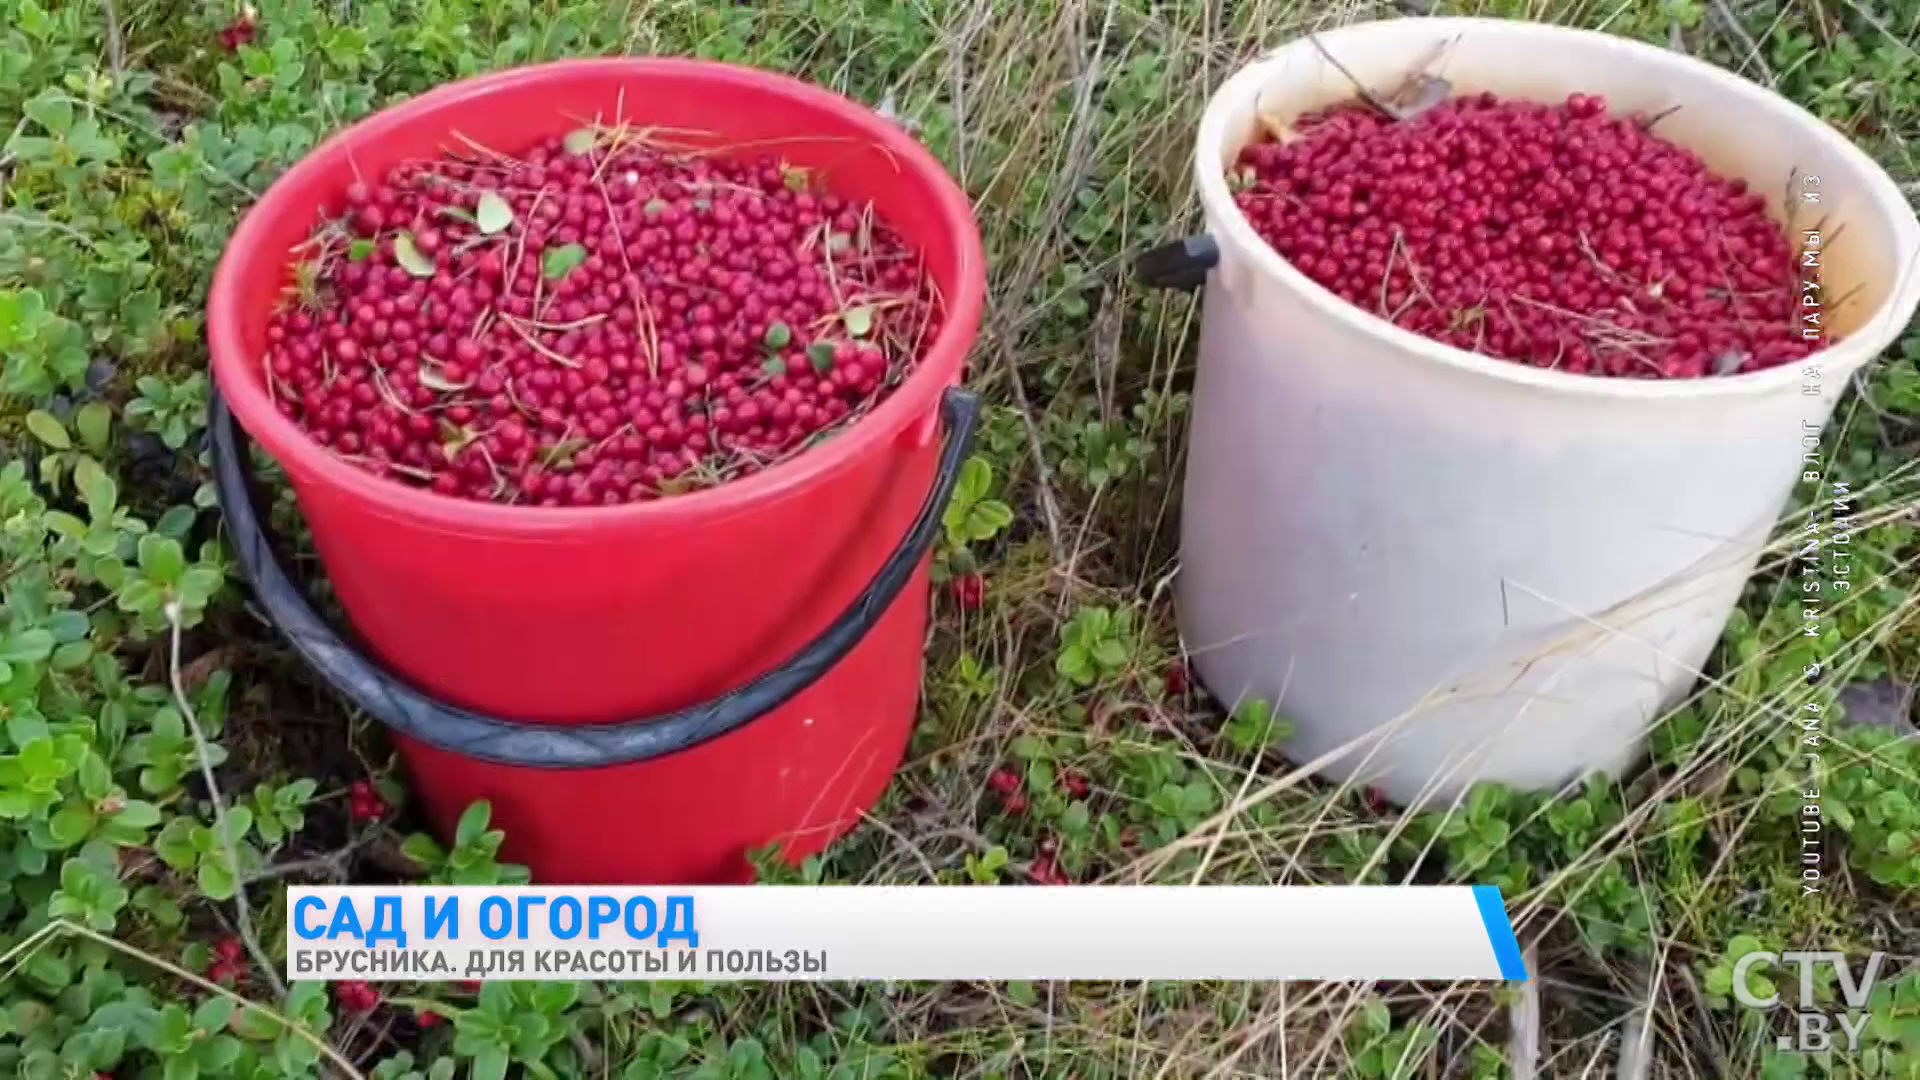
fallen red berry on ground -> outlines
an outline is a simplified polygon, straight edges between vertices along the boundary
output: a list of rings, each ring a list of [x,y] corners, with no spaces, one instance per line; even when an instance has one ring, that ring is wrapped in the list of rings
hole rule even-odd
[[[1189,667],[1184,659],[1176,659],[1168,664],[1163,674],[1164,687],[1168,696],[1176,698],[1185,696],[1190,688],[1191,683]]]
[[[1576,374],[1665,379],[1726,375],[1770,368],[1805,357],[1822,343],[1804,339],[1794,313],[1801,286],[1795,251],[1767,210],[1768,196],[1714,174],[1698,156],[1655,135],[1648,120],[1609,116],[1605,99],[1577,93],[1552,107],[1480,94],[1448,100],[1412,118],[1396,120],[1357,102],[1301,116],[1291,131],[1244,148],[1239,159],[1237,204],[1260,235],[1304,275],[1353,304],[1427,338],[1494,358]]]
[[[1069,883],[1069,879],[1059,870],[1056,859],[1050,854],[1043,854],[1034,859],[1029,866],[1029,875],[1036,885],[1063,885]]]
[[[978,574],[967,574],[954,577],[950,583],[950,590],[960,609],[968,611],[976,610],[983,604],[985,588],[983,578]]]
[[[1070,797],[1077,799],[1085,797],[1089,791],[1089,782],[1084,775],[1074,770],[1064,770],[1060,777],[1062,785]]]
[[[225,27],[219,32],[218,37],[223,49],[229,52],[235,51],[243,45],[251,43],[255,39],[257,28],[256,13],[249,4]]]
[[[999,794],[1004,795],[1010,794],[1018,790],[1022,782],[1019,774],[1009,768],[1001,767],[995,769],[989,774],[988,783],[989,788]]]
[[[610,131],[586,129],[533,146],[491,148],[518,156],[414,162],[349,187],[342,217],[321,227],[303,251],[291,297],[269,324],[263,367],[277,407],[337,455],[370,471],[446,495],[530,506],[597,506],[656,498],[749,475],[791,457],[872,409],[906,377],[933,336],[939,306],[921,261],[866,205],[817,190],[808,173],[773,160],[666,151]]]

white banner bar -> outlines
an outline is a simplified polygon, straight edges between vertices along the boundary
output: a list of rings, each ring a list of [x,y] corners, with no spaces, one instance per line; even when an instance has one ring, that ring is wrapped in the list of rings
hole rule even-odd
[[[288,976],[296,980],[695,979],[714,980],[1524,980],[1526,976],[1502,900],[1493,887],[1169,887],[1125,886],[1005,887],[732,887],[678,888],[349,886],[289,888]]]

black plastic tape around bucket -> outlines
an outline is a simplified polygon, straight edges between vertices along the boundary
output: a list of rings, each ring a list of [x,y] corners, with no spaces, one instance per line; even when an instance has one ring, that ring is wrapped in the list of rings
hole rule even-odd
[[[1141,283],[1152,288],[1192,290],[1204,284],[1209,273],[1219,262],[1219,251],[1216,241],[1208,235],[1198,234],[1162,245],[1137,256],[1135,263],[1135,277]]]
[[[942,398],[943,441],[934,482],[910,527],[871,582],[821,634],[776,667],[744,685],[708,701],[670,713],[616,723],[579,726],[531,724],[484,716],[435,699],[356,651],[319,614],[279,562],[253,499],[254,477],[244,435],[217,389],[210,400],[210,425],[216,489],[234,552],[264,611],[308,663],[339,692],[397,733],[473,759],[504,765],[566,769],[598,768],[646,761],[694,747],[738,729],[786,703],[815,682],[858,645],[900,594],[939,534],[944,513],[976,434],[981,404],[974,392],[950,387]]]

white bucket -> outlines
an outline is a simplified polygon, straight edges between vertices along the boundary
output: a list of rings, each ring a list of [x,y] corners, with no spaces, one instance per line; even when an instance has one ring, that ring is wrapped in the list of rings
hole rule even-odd
[[[1831,315],[1841,341],[1803,363],[1739,376],[1673,381],[1591,378],[1481,357],[1403,331],[1317,286],[1264,243],[1233,204],[1225,174],[1257,130],[1256,107],[1281,122],[1354,95],[1352,84],[1309,39],[1288,44],[1234,75],[1211,100],[1199,130],[1196,179],[1219,260],[1207,281],[1185,494],[1178,598],[1183,638],[1201,680],[1222,700],[1267,699],[1297,725],[1287,753],[1330,776],[1376,786],[1401,805],[1454,797],[1476,780],[1537,789],[1634,762],[1648,724],[1693,686],[1803,469],[1803,438],[1820,432],[1846,380],[1895,339],[1920,302],[1920,226],[1890,177],[1833,130],[1780,97],[1698,60],[1603,34],[1505,20],[1432,18],[1361,23],[1318,35],[1321,47],[1382,94],[1446,43],[1433,72],[1469,92],[1556,102],[1575,92],[1604,94],[1612,111],[1666,112],[1658,131],[1758,191],[1783,193],[1791,175],[1818,177],[1819,205],[1803,207],[1801,227],[1823,216],[1835,242],[1822,257],[1827,298],[1860,291]]]

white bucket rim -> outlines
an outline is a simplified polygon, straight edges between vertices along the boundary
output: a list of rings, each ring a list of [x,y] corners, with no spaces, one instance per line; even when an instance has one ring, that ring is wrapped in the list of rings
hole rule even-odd
[[[1293,287],[1305,301],[1354,330],[1371,334],[1414,355],[1458,371],[1532,389],[1593,397],[1667,401],[1777,394],[1803,381],[1806,367],[1817,366],[1820,382],[1831,391],[1830,373],[1847,380],[1892,345],[1920,302],[1920,224],[1898,186],[1881,166],[1840,133],[1789,99],[1706,61],[1601,31],[1510,19],[1441,16],[1366,20],[1315,33],[1322,44],[1413,22],[1431,31],[1436,42],[1477,30],[1583,42],[1647,55],[1713,82],[1755,109],[1770,111],[1805,127],[1853,170],[1874,206],[1896,226],[1895,249],[1909,254],[1880,305],[1851,334],[1798,361],[1744,374],[1678,379],[1604,377],[1553,370],[1490,357],[1436,341],[1396,325],[1345,300],[1300,271],[1262,239],[1234,201],[1221,162],[1230,105],[1267,81],[1267,73],[1286,52],[1313,47],[1305,35],[1267,50],[1228,77],[1210,98],[1200,122],[1194,157],[1196,186],[1213,227],[1229,234],[1236,248],[1252,256],[1256,271]],[[1886,329],[1886,341],[1869,348],[1865,345],[1876,325]]]

